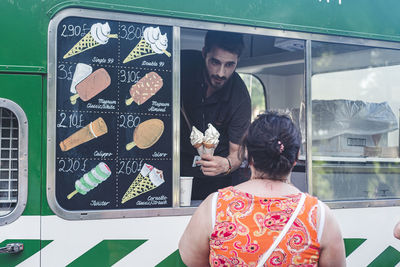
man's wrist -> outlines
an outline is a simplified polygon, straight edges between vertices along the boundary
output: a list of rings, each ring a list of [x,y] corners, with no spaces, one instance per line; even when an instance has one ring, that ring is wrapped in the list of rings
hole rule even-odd
[[[228,163],[228,168],[226,172],[225,171],[225,175],[226,175],[230,174],[232,170],[232,166],[231,162],[227,156],[226,159]]]

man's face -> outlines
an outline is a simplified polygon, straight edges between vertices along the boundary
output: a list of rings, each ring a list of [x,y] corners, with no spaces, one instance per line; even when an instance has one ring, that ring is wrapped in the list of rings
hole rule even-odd
[[[203,52],[203,56],[205,57],[205,63],[208,75],[208,79],[212,87],[219,89],[223,87],[227,81],[231,76],[235,70],[237,65],[238,59],[238,55],[214,46],[208,53],[204,56],[204,49]]]

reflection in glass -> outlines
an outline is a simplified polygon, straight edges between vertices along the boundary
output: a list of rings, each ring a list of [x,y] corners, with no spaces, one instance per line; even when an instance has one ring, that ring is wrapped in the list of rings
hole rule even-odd
[[[313,192],[323,200],[350,200],[400,198],[399,162],[399,127],[400,91],[398,87],[400,83],[400,51],[387,49],[349,45],[313,42],[312,47],[312,77],[311,81],[312,97],[312,123],[313,187]]]

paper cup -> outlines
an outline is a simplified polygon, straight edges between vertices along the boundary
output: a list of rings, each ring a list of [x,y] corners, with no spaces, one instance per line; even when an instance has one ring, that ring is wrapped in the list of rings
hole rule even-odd
[[[182,176],[181,178],[180,176],[180,206],[190,206],[191,202],[191,198],[192,186],[193,177]]]

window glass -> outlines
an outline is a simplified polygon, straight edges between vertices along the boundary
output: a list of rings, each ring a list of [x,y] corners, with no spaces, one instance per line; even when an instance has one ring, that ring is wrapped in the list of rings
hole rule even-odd
[[[266,107],[265,100],[264,88],[262,84],[258,78],[251,74],[241,73],[239,73],[240,76],[246,85],[246,86],[249,91],[250,96],[251,100],[252,110],[251,119],[252,121],[256,118],[258,114],[265,112]]]
[[[0,217],[9,214],[16,207],[18,200],[18,122],[16,117],[13,112],[8,109],[0,107]]]
[[[396,198],[400,196],[400,183],[398,178],[399,166],[399,130],[398,125],[400,104],[399,75],[400,51],[361,46],[313,42],[312,47],[312,77],[311,82],[312,94],[312,131],[313,179],[313,192],[323,200],[352,200]]]
[[[293,178],[298,181],[299,188],[306,191],[306,182],[304,162],[305,156],[303,147],[305,147],[304,84],[304,48],[305,44],[304,40],[300,40],[251,34],[243,34],[245,48],[240,57],[236,70],[240,75],[248,90],[251,98],[252,111],[251,120],[254,120],[256,116],[266,110],[275,111],[288,114],[300,128],[303,136],[303,145],[301,151],[301,160],[295,170],[296,173],[302,173]],[[181,47],[182,51],[191,50],[201,51],[204,44],[204,38],[207,31],[187,28],[181,28]],[[245,181],[249,175],[244,171],[247,164],[243,163],[240,170],[233,174],[233,184]]]

